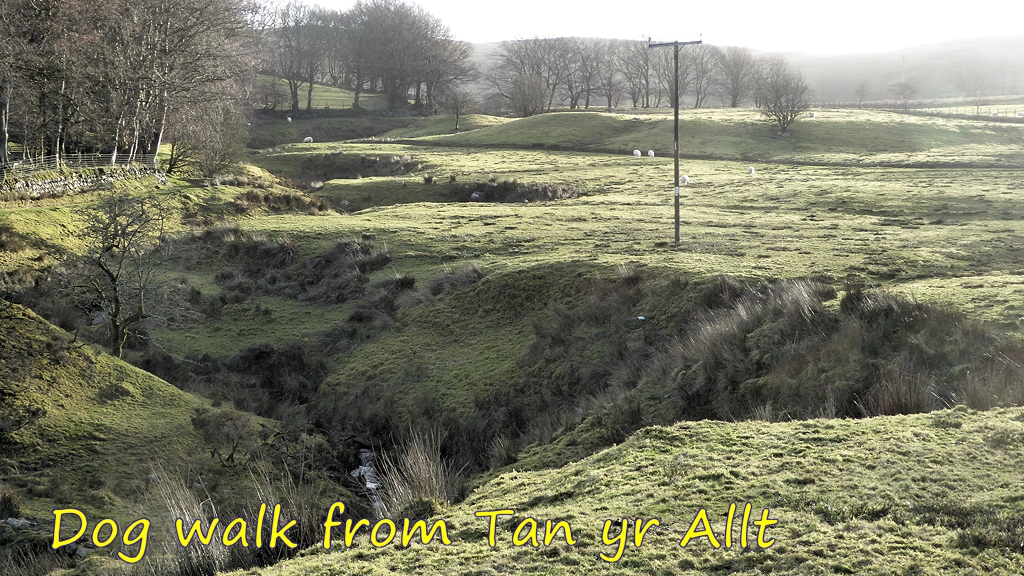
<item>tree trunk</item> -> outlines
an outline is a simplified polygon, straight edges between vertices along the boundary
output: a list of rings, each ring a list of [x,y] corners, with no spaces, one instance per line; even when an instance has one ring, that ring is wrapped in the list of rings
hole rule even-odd
[[[158,167],[157,159],[159,152],[165,127],[168,109],[166,100],[167,95],[165,90],[160,97],[160,113],[157,127],[155,131],[155,135],[151,150],[152,157],[151,166],[154,170]]]
[[[12,84],[10,78],[5,78],[5,82],[0,89],[0,99],[2,99],[2,105],[0,105],[0,165],[6,165],[9,161],[8,151],[9,139],[9,122],[10,100],[12,93]]]

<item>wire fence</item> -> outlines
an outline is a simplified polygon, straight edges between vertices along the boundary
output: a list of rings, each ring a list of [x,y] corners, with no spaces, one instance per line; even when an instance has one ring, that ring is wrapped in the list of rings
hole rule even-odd
[[[141,165],[152,166],[156,156],[151,154],[130,156],[126,154],[87,154],[77,153],[72,154],[44,156],[15,160],[11,160],[8,164],[0,166],[0,170],[6,175],[25,175],[45,171],[62,169],[101,168],[113,166]]]

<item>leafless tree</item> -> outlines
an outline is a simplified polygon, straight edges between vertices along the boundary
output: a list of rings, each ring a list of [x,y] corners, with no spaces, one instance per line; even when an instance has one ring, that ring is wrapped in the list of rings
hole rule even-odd
[[[330,37],[327,31],[329,27],[321,12],[297,0],[291,0],[278,11],[278,22],[272,37],[274,45],[275,61],[274,74],[288,82],[292,112],[300,109],[299,91],[303,86],[307,86],[307,109],[312,109],[312,92],[314,79],[326,56],[327,48],[326,40]]]
[[[565,60],[565,45],[562,39],[540,38],[520,39],[502,42],[497,52],[487,75],[488,82],[502,98],[506,100],[514,114],[521,116],[527,116],[550,110],[554,102],[554,96],[565,80],[567,68]]]
[[[618,52],[619,62],[619,69],[625,79],[627,92],[634,108],[640,107],[647,108],[651,105],[652,90],[656,85],[656,73],[654,69],[654,56],[648,46],[648,41],[633,41],[625,43]]]
[[[433,30],[425,52],[421,77],[417,82],[416,95],[417,102],[421,102],[420,83],[425,89],[425,105],[429,110],[435,107],[435,95],[446,90],[453,91],[458,84],[474,79],[477,74],[476,68],[470,60],[473,50],[472,45],[455,39],[446,27],[440,26]]]
[[[720,50],[715,46],[707,44],[685,45],[684,50],[688,55],[692,64],[693,76],[694,108],[699,108],[704,105],[714,83],[720,56]]]
[[[762,75],[756,88],[761,113],[770,121],[776,124],[781,132],[785,133],[792,122],[796,120],[809,106],[809,87],[800,73],[791,69],[783,57],[766,57],[761,68]]]
[[[746,48],[730,46],[721,51],[716,81],[728,105],[733,108],[737,107],[747,98],[751,91],[755,60],[750,50]]]
[[[596,60],[596,71],[597,89],[605,100],[609,109],[616,106],[623,92],[623,81],[617,65],[617,55],[621,44],[615,40],[598,41],[598,56]]]
[[[109,349],[114,356],[122,357],[127,340],[150,315],[149,305],[161,256],[159,246],[164,234],[165,209],[156,197],[120,192],[111,189],[103,202],[84,219],[83,226],[86,249],[83,254],[65,263],[69,288],[77,303],[107,326]]]
[[[474,94],[465,88],[453,88],[442,93],[441,98],[441,103],[444,108],[454,116],[455,120],[454,131],[458,132],[461,117],[474,107],[476,106],[476,98]]]
[[[858,105],[863,107],[863,104],[866,99],[870,89],[869,84],[865,79],[856,85],[855,90],[855,94],[858,99]]]

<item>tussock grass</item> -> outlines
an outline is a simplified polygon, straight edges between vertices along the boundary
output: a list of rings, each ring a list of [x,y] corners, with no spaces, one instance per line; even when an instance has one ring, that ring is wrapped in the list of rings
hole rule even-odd
[[[460,472],[452,462],[443,458],[441,452],[443,442],[442,433],[435,429],[426,432],[410,431],[403,444],[392,454],[386,454],[380,459],[383,496],[381,502],[383,516],[393,518],[429,518],[446,510],[459,496],[461,484]]]

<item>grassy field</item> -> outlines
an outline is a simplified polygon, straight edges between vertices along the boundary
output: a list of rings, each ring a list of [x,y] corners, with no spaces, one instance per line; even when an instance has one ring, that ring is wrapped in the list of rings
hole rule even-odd
[[[169,379],[182,378],[186,388],[283,421],[292,402],[306,415],[312,432],[348,443],[324,458],[340,477],[356,466],[355,444],[387,448],[380,436],[426,425],[449,430],[446,456],[461,457],[459,450],[488,450],[496,470],[473,480],[468,500],[444,512],[458,541],[448,548],[372,549],[366,544],[336,555],[313,551],[266,574],[541,572],[684,573],[1020,573],[1020,499],[1012,491],[1020,470],[1021,410],[974,412],[962,407],[932,415],[804,422],[704,422],[643,429],[619,446],[579,461],[612,438],[593,431],[614,420],[636,379],[614,371],[600,377],[620,384],[572,398],[561,421],[520,423],[529,430],[515,447],[451,443],[453,435],[484,438],[497,423],[476,416],[510,406],[498,393],[522,386],[588,379],[586,364],[633,355],[634,371],[689,336],[691,304],[722,285],[722,311],[734,304],[727,288],[810,278],[846,297],[859,285],[960,310],[950,321],[968,334],[983,320],[986,342],[1013,342],[1024,334],[1024,126],[980,121],[912,116],[876,111],[821,110],[780,136],[751,110],[685,110],[681,120],[682,171],[691,179],[681,192],[680,245],[673,245],[671,116],[664,111],[639,113],[563,112],[516,120],[469,115],[456,135],[451,117],[264,120],[253,127],[249,169],[205,188],[175,180],[156,191],[174,205],[175,255],[160,272],[162,280],[192,288],[197,321],[152,327],[149,332],[172,361],[137,354]],[[82,250],[74,216],[99,198],[89,194],[0,205],[0,263],[7,283],[30,285],[33,273],[54,263],[57,252]],[[681,549],[678,542],[698,508],[705,507],[717,526],[731,501],[777,512],[776,545],[764,551],[714,550],[704,539]],[[567,519],[582,530],[578,546],[488,549],[475,510],[509,507],[535,516]],[[602,520],[636,516],[662,518],[649,543],[611,564],[599,559]],[[472,202],[470,193],[503,186],[522,196],[549,186],[572,192],[562,201]],[[675,393],[669,382],[683,376],[644,372],[644,410]],[[26,508],[43,515],[53,496],[33,498],[28,476],[0,476],[27,500]],[[196,439],[188,421],[166,437],[168,454],[188,452]],[[942,356],[927,328],[904,337],[918,356]],[[982,369],[978,359],[933,377],[959,378]],[[886,359],[864,358],[867,373],[887,375]],[[203,401],[183,394],[178,420]],[[140,458],[138,446],[116,445],[109,454],[125,453]],[[115,428],[124,421],[100,411],[98,422]],[[800,331],[785,334],[779,346],[798,346]],[[623,439],[646,419],[640,416],[621,428]],[[779,327],[768,324],[748,336],[755,341]],[[829,312],[844,306],[837,297],[821,304]],[[631,156],[632,149],[655,150],[656,158]],[[73,449],[57,443],[50,455]]]

